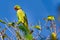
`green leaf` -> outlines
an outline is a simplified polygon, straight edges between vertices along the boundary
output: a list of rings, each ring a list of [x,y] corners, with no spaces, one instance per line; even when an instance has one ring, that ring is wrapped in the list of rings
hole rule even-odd
[[[26,33],[25,34],[29,33],[28,32],[27,28],[24,26],[20,26],[22,25],[18,26],[20,30],[21,30]]]
[[[6,24],[3,20],[0,20],[1,23]]]
[[[26,36],[25,34],[26,40],[32,40],[33,38],[32,34],[27,34]]]

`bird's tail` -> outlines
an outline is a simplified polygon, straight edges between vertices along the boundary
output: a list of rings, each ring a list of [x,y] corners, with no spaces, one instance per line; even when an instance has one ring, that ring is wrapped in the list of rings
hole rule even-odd
[[[23,24],[26,28],[29,33],[31,33],[31,31],[29,29],[28,23],[24,22],[26,23],[23,23]]]

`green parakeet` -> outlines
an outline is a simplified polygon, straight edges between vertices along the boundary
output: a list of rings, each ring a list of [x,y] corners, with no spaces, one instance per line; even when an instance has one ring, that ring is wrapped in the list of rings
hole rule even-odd
[[[17,5],[13,8],[17,11],[18,22],[16,23],[18,24],[22,23],[26,28],[27,30],[28,28],[27,32],[28,30],[29,32],[28,25],[27,17],[25,13],[21,8],[19,5]]]
[[[29,31],[28,24],[27,17],[25,13],[21,8],[19,5],[15,5],[17,6],[14,6],[14,8],[17,12],[18,21],[17,24],[22,24],[20,23],[24,24],[22,26],[20,25],[18,26],[20,30],[21,30],[25,33],[24,38],[25,36],[26,40],[32,40],[33,36],[32,38],[32,34],[30,34],[30,29]]]

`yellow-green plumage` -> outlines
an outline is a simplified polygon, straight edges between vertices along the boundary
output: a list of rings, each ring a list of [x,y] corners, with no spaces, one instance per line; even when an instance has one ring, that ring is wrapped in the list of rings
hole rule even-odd
[[[21,7],[17,5],[14,7],[17,12],[18,21],[17,24],[23,23],[22,24],[24,25],[20,25],[18,26],[20,30],[21,30],[25,33],[24,38],[25,36],[26,40],[28,39],[28,40],[32,39],[32,34],[30,34],[30,29],[29,31],[28,24],[27,17],[25,13],[21,8]]]
[[[18,20],[18,24],[23,23],[23,25],[27,28],[28,28],[28,24],[26,15],[22,9],[18,9],[20,10],[17,10],[17,14]]]
[[[17,24],[23,23],[21,24],[25,25],[23,26],[26,27],[27,31],[30,32],[30,30],[28,28],[28,24],[27,17],[25,13],[21,8],[19,5],[17,5],[13,8],[15,8],[16,11],[17,9],[17,14],[18,20]]]
[[[23,11],[21,10],[23,9],[18,9],[20,10],[17,10],[18,21],[24,23],[24,19],[25,15]]]

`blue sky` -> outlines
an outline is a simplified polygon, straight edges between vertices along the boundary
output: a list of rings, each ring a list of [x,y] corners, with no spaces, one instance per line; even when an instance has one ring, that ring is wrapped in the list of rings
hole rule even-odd
[[[53,0],[55,1],[51,0],[23,0],[25,1],[21,0],[16,0],[18,1],[14,0],[5,0],[7,1],[3,0],[5,1],[1,0],[0,3],[0,11],[1,15],[0,13],[0,18],[5,19],[1,17],[7,17],[7,20],[8,18],[11,22],[13,18],[13,20],[17,19],[16,16],[16,11],[14,10],[14,6],[17,4],[21,6],[24,11],[26,12],[28,19],[29,23],[34,23],[34,22],[42,19],[42,17],[46,17],[48,15],[52,15],[56,16],[57,12],[56,14],[56,7],[58,6],[59,2],[59,0]],[[45,14],[45,15],[44,16],[44,14]],[[32,21],[31,22],[31,20],[32,20]]]
[[[16,20],[17,21],[16,11],[14,9],[15,4],[16,5],[20,5],[25,12],[27,16],[29,24],[30,25],[31,24],[36,25],[34,24],[38,23],[38,21],[42,22],[42,26],[45,22],[43,19],[43,18],[49,16],[47,15],[52,15],[56,17],[57,17],[58,14],[56,9],[57,9],[58,4],[59,6],[60,0],[0,0],[0,19],[5,20],[6,17],[10,22]],[[2,27],[3,25],[0,24]],[[45,34],[47,34],[46,32]],[[44,31],[43,32],[44,34]]]

